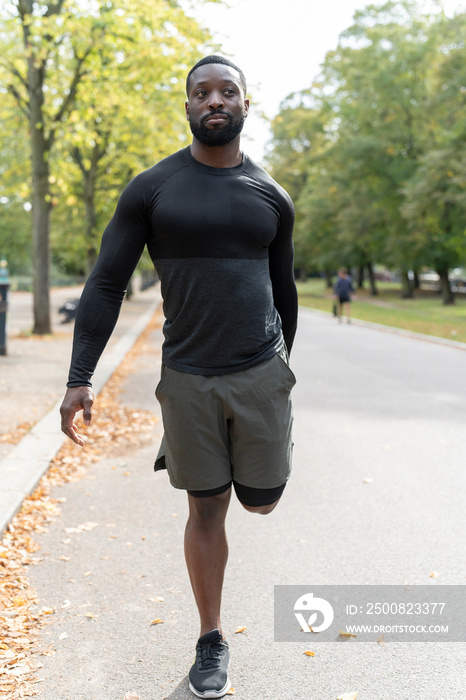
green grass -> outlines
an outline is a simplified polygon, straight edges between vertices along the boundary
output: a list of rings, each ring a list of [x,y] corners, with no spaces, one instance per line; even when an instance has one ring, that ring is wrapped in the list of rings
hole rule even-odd
[[[392,283],[378,283],[379,295],[371,297],[367,289],[357,291],[356,300],[352,302],[352,317],[358,319],[449,339],[466,343],[466,295],[456,295],[456,304],[449,306],[444,306],[439,295],[433,292],[417,291],[414,299],[401,299],[400,286]],[[326,288],[323,281],[319,279],[311,279],[297,284],[300,305],[328,312],[332,311],[332,291]]]

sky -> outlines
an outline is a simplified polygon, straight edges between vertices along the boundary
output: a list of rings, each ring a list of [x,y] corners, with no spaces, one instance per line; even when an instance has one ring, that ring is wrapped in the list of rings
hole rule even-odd
[[[206,25],[223,48],[222,54],[227,56],[243,70],[247,79],[249,92],[253,98],[249,115],[243,131],[243,148],[251,157],[261,163],[270,133],[267,124],[259,115],[261,110],[272,119],[279,111],[280,102],[290,93],[310,87],[327,52],[337,47],[339,34],[351,25],[354,13],[369,4],[368,0],[226,0],[230,8],[214,3],[198,4],[190,13]],[[466,3],[459,0],[444,0],[443,4],[448,15],[455,10],[466,10]],[[383,4],[376,0],[371,4]]]

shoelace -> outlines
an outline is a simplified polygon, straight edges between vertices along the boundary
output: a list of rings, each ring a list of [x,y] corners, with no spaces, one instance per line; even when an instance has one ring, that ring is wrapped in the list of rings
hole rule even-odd
[[[199,665],[201,669],[211,669],[219,666],[219,662],[224,652],[223,647],[221,642],[210,642],[205,644],[199,645]]]

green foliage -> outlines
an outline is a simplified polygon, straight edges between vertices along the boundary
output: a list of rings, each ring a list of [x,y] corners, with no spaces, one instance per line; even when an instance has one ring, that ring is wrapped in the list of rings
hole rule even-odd
[[[341,263],[360,266],[376,262],[403,269],[418,269],[423,265],[450,270],[466,260],[465,236],[466,220],[466,175],[465,168],[466,128],[464,113],[466,97],[466,12],[449,20],[434,2],[433,13],[425,13],[417,3],[404,1],[370,6],[356,13],[353,25],[341,35],[337,49],[327,54],[321,73],[310,89],[285,101],[273,125],[273,139],[269,162],[277,179],[290,189],[297,207],[296,257],[299,267],[329,269]]]
[[[24,141],[22,129],[22,117],[12,105],[4,105],[0,109],[5,121],[9,126],[9,130],[0,129],[0,257],[5,257],[8,262],[10,273],[17,274],[28,272],[31,268],[32,258],[31,235],[31,215],[24,207],[28,207],[30,196],[30,179],[28,175],[28,158],[27,145]]]
[[[0,227],[0,249],[5,248],[12,265],[24,266],[33,259],[31,251],[11,245],[15,237],[3,235],[7,219],[24,227],[21,241],[30,246],[31,235],[25,227],[31,216],[22,207],[36,206],[32,188],[30,138],[32,129],[41,135],[41,157],[49,172],[45,203],[52,210],[51,259],[61,269],[70,273],[84,274],[92,267],[105,225],[111,217],[122,189],[134,175],[187,143],[188,130],[184,112],[184,82],[187,69],[205,53],[213,49],[208,32],[189,16],[182,5],[174,0],[122,0],[75,3],[70,0],[34,3],[30,0],[20,0],[16,3],[3,2],[0,23],[0,118],[3,124],[0,136],[0,213],[4,213]],[[41,85],[40,120],[32,119],[31,84],[34,79]]]

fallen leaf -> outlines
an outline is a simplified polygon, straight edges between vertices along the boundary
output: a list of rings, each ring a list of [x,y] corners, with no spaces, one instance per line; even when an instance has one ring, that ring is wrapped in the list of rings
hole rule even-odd
[[[156,596],[158,597],[152,597],[148,599],[152,602],[163,602],[164,600],[164,598],[160,596]]]
[[[72,558],[62,555],[59,558],[59,560],[68,562]]]
[[[383,634],[378,638],[377,643],[382,646],[385,646],[384,636]]]
[[[363,484],[364,483],[368,484],[373,483],[374,479],[372,478],[364,478],[363,480]]]
[[[89,612],[90,613],[85,613],[84,615],[85,617],[90,619],[94,619],[94,614]]]
[[[42,607],[41,611],[43,614],[50,615],[54,613],[55,611],[55,609],[51,608]]]
[[[439,572],[434,572],[436,571],[432,572],[428,575],[432,578],[436,578],[440,576]]]
[[[64,528],[64,531],[69,534],[74,533],[78,533],[90,531],[98,527],[98,523],[88,522],[80,525],[76,527],[72,527]]]
[[[316,656],[315,655],[315,653],[311,651],[307,650],[308,651],[304,651],[303,654],[312,657]]]
[[[124,700],[139,700],[140,698],[141,697],[137,694],[129,692],[130,693],[126,693],[123,699]]]
[[[150,623],[151,627],[153,625],[162,624],[165,622],[159,618],[157,618]]]
[[[234,687],[231,687],[229,691],[227,691],[226,695],[234,695],[236,692]]]
[[[18,596],[13,599],[13,604],[16,606],[22,606],[26,605],[27,601],[23,598]]]
[[[352,633],[346,632],[342,630],[339,630],[339,636],[341,637],[350,638],[357,637],[357,635]]]
[[[247,629],[245,626],[241,627],[242,626],[236,628],[238,629],[235,630],[235,634],[242,633]]]
[[[357,690],[354,692],[346,693],[342,695],[338,696],[336,700],[357,700],[358,694]]]

